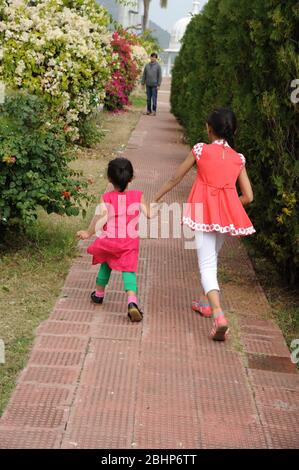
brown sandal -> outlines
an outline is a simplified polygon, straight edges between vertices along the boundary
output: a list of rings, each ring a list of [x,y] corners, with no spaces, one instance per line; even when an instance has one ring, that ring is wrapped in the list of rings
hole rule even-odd
[[[143,317],[143,313],[138,307],[135,303],[130,303],[128,306],[128,316],[131,322],[138,322],[142,321]]]

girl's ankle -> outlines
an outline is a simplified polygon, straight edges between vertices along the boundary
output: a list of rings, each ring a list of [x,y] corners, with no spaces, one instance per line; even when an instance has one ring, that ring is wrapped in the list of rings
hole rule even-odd
[[[224,313],[221,307],[217,307],[219,308],[212,308],[212,312],[214,317],[224,316]]]
[[[219,326],[226,326],[228,323],[224,313],[222,309],[220,308],[216,309],[213,309],[213,318],[215,323]]]

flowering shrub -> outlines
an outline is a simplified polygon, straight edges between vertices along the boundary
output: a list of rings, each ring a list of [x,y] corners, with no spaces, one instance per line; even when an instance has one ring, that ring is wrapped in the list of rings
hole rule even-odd
[[[7,0],[1,2],[0,15],[0,79],[12,86],[29,90],[33,94],[43,94],[48,102],[56,108],[63,117],[69,128],[69,133],[73,140],[78,139],[78,121],[90,113],[93,107],[104,100],[106,84],[110,77],[110,69],[108,65],[111,61],[110,35],[107,30],[110,19],[108,12],[93,0]]]
[[[142,45],[133,45],[132,48],[132,55],[133,59],[137,64],[137,66],[139,74],[140,75],[143,70],[144,65],[147,63],[148,59],[148,55],[145,49]]]
[[[123,109],[127,105],[129,104],[129,97],[134,88],[141,73],[144,64],[147,59],[147,55],[145,50],[139,43],[138,38],[136,35],[124,30],[120,29],[113,33],[111,43],[113,50],[112,77],[106,88],[105,108],[114,111]]]
[[[84,189],[87,185],[77,179],[79,175],[69,169],[68,162],[73,158],[62,121],[49,109],[49,105],[42,99],[23,92],[7,95],[4,104],[0,106],[0,232],[2,232],[3,226],[15,224],[28,224],[36,218],[36,211],[38,206],[42,206],[48,213],[54,212],[59,214],[78,215],[81,205],[81,200],[88,199]]]

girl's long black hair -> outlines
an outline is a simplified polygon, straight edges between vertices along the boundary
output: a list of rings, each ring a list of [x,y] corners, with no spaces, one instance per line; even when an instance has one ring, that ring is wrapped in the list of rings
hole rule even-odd
[[[134,173],[133,167],[131,162],[127,159],[123,157],[119,157],[110,161],[108,165],[107,175],[109,180],[114,186],[118,188],[120,192],[124,192],[129,182],[133,179]]]
[[[232,148],[235,148],[235,143],[234,139],[237,126],[237,120],[235,115],[233,111],[228,108],[218,108],[213,111],[209,116],[207,121],[208,125],[212,128],[215,134],[216,135],[223,139],[225,139]]]

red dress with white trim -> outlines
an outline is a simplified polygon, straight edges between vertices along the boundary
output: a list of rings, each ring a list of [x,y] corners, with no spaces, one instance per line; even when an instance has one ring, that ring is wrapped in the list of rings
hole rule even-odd
[[[234,150],[224,140],[218,140],[210,144],[199,143],[194,146],[192,151],[197,163],[197,176],[188,199],[187,207],[183,219],[183,223],[187,225],[192,229],[198,231],[209,232],[216,231],[222,233],[228,233],[232,236],[246,236],[256,232],[239,198],[236,187],[236,183],[241,171],[246,163],[245,157]]]

